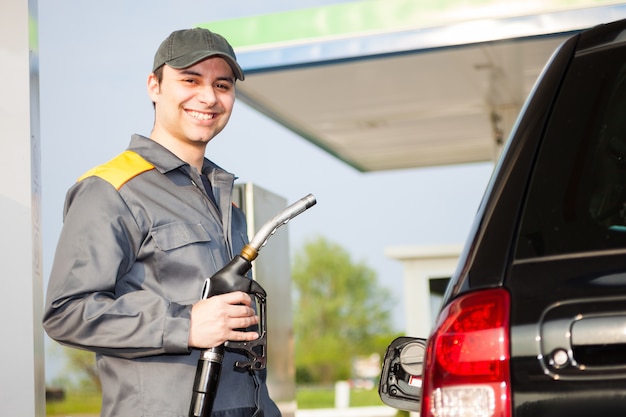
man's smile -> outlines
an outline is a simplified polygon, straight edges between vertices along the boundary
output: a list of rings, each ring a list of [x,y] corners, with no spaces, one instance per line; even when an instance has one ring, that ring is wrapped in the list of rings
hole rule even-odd
[[[191,110],[186,110],[187,114],[188,114],[194,118],[200,120],[204,121],[213,119],[215,115],[214,113],[205,113],[197,111]]]

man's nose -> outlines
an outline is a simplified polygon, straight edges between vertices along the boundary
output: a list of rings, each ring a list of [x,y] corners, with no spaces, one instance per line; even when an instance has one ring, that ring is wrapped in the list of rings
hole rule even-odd
[[[212,86],[207,86],[202,88],[198,95],[199,102],[200,101],[208,105],[213,105],[216,101],[216,95],[214,90]]]

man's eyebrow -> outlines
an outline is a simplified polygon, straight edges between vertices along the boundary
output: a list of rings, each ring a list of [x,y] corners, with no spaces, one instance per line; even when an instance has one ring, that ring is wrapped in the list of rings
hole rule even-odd
[[[190,70],[188,69],[182,69],[181,71],[180,69],[180,74],[195,76],[196,76],[200,77],[201,75],[199,72]]]
[[[202,74],[196,71],[195,71],[188,69],[182,69],[178,71],[180,74],[185,75],[200,77],[202,77]],[[223,76],[221,77],[217,77],[218,81],[219,80],[227,81],[234,84],[235,82],[235,77]]]
[[[224,77],[219,77],[216,79],[221,80],[227,81],[234,84],[235,83],[235,79],[234,77],[222,76]]]

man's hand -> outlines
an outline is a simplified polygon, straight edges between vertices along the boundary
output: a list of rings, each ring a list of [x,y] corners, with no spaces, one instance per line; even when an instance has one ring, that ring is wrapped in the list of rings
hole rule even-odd
[[[220,345],[228,340],[235,341],[250,341],[259,338],[258,333],[240,331],[234,329],[243,329],[258,323],[259,319],[251,306],[252,300],[248,294],[239,291],[214,296],[201,300],[192,306],[188,345],[192,347],[204,349]]]

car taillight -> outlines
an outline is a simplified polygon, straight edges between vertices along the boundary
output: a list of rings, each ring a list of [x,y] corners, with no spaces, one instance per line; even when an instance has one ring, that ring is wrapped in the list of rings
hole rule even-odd
[[[441,312],[433,333],[429,339],[425,362],[421,417],[511,417],[509,360],[510,356],[508,327],[509,323],[510,297],[506,290],[500,288],[479,291],[462,296],[452,302]]]

